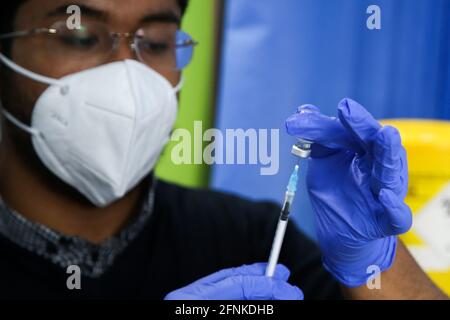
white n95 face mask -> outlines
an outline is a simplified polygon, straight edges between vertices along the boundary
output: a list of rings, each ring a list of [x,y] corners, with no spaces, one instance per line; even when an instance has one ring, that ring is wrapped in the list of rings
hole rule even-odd
[[[37,154],[46,167],[58,177],[81,193],[95,205],[99,207],[107,206],[123,196],[151,172],[168,140],[176,119],[178,106],[176,94],[181,88],[181,83],[175,88],[162,76],[152,69],[143,64],[133,60],[128,60],[111,63],[70,75],[57,80],[42,76],[22,68],[4,56],[0,54],[0,60],[13,70],[31,79],[50,85],[37,100],[32,114],[31,127],[24,124],[2,108],[5,116],[9,121],[32,135],[32,143]]]

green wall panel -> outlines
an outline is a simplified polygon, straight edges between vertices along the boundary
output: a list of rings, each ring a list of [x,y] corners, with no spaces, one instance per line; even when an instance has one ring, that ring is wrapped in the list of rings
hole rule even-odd
[[[188,66],[184,72],[184,76],[186,81],[180,96],[180,107],[177,121],[176,128],[183,128],[189,130],[193,137],[194,125],[194,121],[203,121],[203,131],[212,126],[213,117],[214,79],[214,16],[215,9],[214,6],[215,1],[211,0],[191,0],[183,21],[183,25],[182,29],[190,33],[199,44],[196,48],[193,62]],[[171,160],[171,155],[172,149],[176,143],[171,141],[166,148],[160,160],[156,170],[156,175],[160,178],[164,180],[187,186],[198,187],[204,187],[208,186],[209,167],[204,164],[189,164],[175,165]],[[192,140],[191,147],[191,154],[194,155],[194,145]]]

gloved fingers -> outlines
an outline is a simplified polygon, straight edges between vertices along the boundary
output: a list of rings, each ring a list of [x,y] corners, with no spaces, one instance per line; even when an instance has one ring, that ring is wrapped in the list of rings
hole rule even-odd
[[[320,113],[316,107],[309,105],[298,108],[299,112],[289,117],[286,121],[286,127],[288,134],[296,137],[314,142],[312,152],[312,156],[323,156],[329,153],[335,153],[336,150],[347,149],[354,150],[354,148],[359,146],[337,118],[326,116]]]
[[[290,271],[285,265],[281,264],[277,264],[273,277],[274,279],[283,281],[287,281],[289,278],[291,273],[290,272]],[[263,263],[264,269],[266,270],[268,263]],[[265,272],[264,270],[264,274],[265,274]]]
[[[400,163],[401,161],[400,168],[400,178],[402,189],[400,192],[400,196],[402,200],[406,197],[408,190],[408,183],[409,178],[408,165],[407,154],[406,149],[402,146],[400,153]]]
[[[287,282],[263,276],[244,276],[240,275],[227,278],[219,282],[212,285],[209,290],[215,291],[213,295],[209,294],[210,297],[215,300],[303,300],[303,294],[300,289],[287,283]]]
[[[380,226],[385,236],[389,236],[398,235],[402,234],[406,232],[411,228],[412,224],[412,214],[410,208],[404,203],[402,199],[391,190],[387,189],[381,189],[379,196],[379,200],[384,210],[379,219]]]
[[[373,164],[372,187],[375,194],[378,194],[382,188],[393,190],[396,194],[400,194],[405,187],[401,177],[403,173],[403,165],[401,157],[405,155],[398,130],[390,126],[386,126],[380,129],[374,143],[373,152]]]
[[[275,289],[273,292],[273,299],[276,300],[304,300],[304,294],[303,292],[299,287],[291,285],[289,283],[282,281],[278,280],[274,280],[275,282]]]
[[[320,110],[317,106],[310,104],[304,104],[306,105],[299,106],[297,109],[297,113],[308,112],[320,112]]]
[[[303,300],[303,294],[301,290],[297,287],[291,285],[284,281],[269,278],[265,277],[243,277],[243,290],[246,300],[267,300],[265,299],[274,300]]]
[[[344,98],[338,105],[338,115],[342,124],[353,137],[360,146],[357,151],[359,153],[367,152],[371,155],[374,142],[378,132],[381,128],[381,126],[366,109],[356,102],[348,98]]]
[[[203,286],[201,285],[197,286],[199,287],[193,288],[187,287],[176,290],[171,292],[165,296],[164,300],[172,300],[176,301],[187,300],[207,300],[207,299],[204,295],[203,297],[204,291],[200,286]]]
[[[194,283],[198,284],[211,283],[217,282],[229,277],[242,275],[245,276],[247,275],[252,276],[264,276],[267,265],[267,263],[257,263],[250,265],[244,265],[240,267],[224,269],[205,277],[198,280]],[[290,272],[287,267],[279,263],[276,267],[275,272],[273,278],[286,281],[290,277]]]

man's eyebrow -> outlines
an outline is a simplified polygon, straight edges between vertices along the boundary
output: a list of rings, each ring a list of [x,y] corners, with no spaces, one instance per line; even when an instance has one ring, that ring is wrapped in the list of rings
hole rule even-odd
[[[98,9],[81,4],[76,4],[80,9],[82,15],[86,15],[87,16],[105,21],[107,20],[108,16],[105,12]],[[51,11],[47,14],[48,17],[64,15],[67,15],[67,9],[70,5],[66,4],[59,7]]]
[[[160,22],[167,23],[173,23],[179,26],[181,23],[181,19],[177,14],[172,11],[168,10],[164,10],[166,11],[162,11],[154,13],[149,14],[143,17],[140,22],[143,24],[146,23]]]

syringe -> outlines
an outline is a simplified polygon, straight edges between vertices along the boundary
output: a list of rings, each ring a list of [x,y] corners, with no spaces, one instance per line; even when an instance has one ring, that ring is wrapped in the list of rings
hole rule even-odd
[[[292,205],[297,188],[299,166],[297,164],[294,170],[290,177],[289,184],[288,184],[282,209],[280,215],[275,235],[273,242],[268,264],[265,275],[268,277],[273,277],[278,260],[282,245],[285,233],[289,218],[290,209]]]

